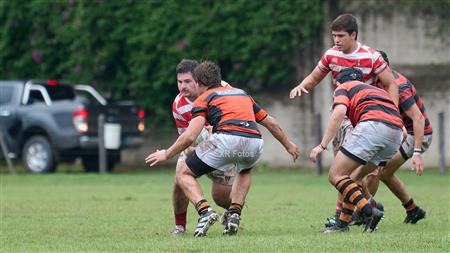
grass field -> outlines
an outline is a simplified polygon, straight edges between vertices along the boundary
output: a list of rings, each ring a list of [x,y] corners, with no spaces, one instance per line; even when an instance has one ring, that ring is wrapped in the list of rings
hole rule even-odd
[[[206,238],[193,238],[192,234],[197,217],[191,205],[189,210],[188,225],[189,234],[181,238],[173,238],[167,232],[172,228],[171,191],[173,170],[141,171],[100,175],[77,172],[62,172],[51,175],[29,175],[20,173],[14,176],[1,173],[1,243],[0,252],[449,252],[449,176],[441,177],[434,171],[428,171],[420,178],[408,170],[399,173],[417,203],[427,211],[427,218],[416,225],[402,225],[405,213],[399,201],[382,185],[376,198],[386,206],[385,218],[379,225],[379,230],[371,234],[363,234],[360,227],[352,227],[350,233],[320,234],[326,217],[332,213],[335,203],[336,191],[329,185],[325,176],[319,177],[309,170],[295,171],[280,171],[261,169],[254,172],[253,182],[243,214],[242,229],[236,237],[222,237],[222,226],[218,223],[211,228]],[[201,182],[209,199],[210,184],[208,178],[202,178]]]

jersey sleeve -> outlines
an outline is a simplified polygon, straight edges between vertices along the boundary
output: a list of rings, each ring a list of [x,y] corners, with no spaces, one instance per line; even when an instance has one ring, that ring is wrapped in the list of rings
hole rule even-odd
[[[412,89],[412,85],[411,87],[410,83],[407,83],[399,85],[399,108],[403,111],[405,111],[409,109],[412,105],[416,103],[415,98],[415,94],[413,90]]]
[[[327,53],[325,53],[322,57],[320,61],[318,62],[317,66],[322,72],[327,73],[331,71],[327,57]]]
[[[265,119],[268,115],[268,113],[260,106],[255,102],[253,98],[251,98],[253,103],[253,110],[255,117],[256,122],[260,122]]]
[[[342,86],[340,86],[335,90],[334,95],[333,109],[336,105],[340,104],[344,105],[347,107],[349,107],[350,100],[348,94],[347,90]]]
[[[373,59],[373,73],[377,75],[382,72],[386,69],[388,65],[379,52],[374,52]]]
[[[187,128],[189,124],[188,120],[183,117],[182,114],[178,111],[176,102],[174,101],[172,105],[172,114],[175,121],[175,124],[178,130],[179,135],[180,134],[184,131],[183,130]]]

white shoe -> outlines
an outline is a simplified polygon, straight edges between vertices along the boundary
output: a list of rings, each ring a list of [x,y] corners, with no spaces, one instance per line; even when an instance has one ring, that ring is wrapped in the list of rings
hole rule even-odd
[[[197,226],[194,232],[194,237],[199,237],[206,236],[206,234],[209,228],[219,219],[219,215],[212,209],[208,208],[207,212],[199,217]]]

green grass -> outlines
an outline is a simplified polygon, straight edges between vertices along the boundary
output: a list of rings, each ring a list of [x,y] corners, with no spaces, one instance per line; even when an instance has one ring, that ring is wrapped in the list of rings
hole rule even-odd
[[[31,175],[20,173],[14,176],[1,173],[1,241],[0,252],[357,252],[449,252],[449,178],[439,176],[435,171],[427,171],[424,176],[418,177],[409,171],[398,172],[417,203],[427,210],[427,218],[416,225],[402,225],[405,213],[399,201],[382,185],[376,198],[386,206],[385,218],[379,225],[379,231],[371,234],[363,234],[360,227],[352,227],[350,233],[320,234],[325,220],[334,210],[336,190],[329,185],[325,176],[318,177],[311,171],[277,171],[262,169],[254,173],[253,182],[243,214],[242,229],[236,237],[222,237],[222,226],[218,223],[211,228],[206,238],[193,238],[192,233],[198,217],[190,205],[188,220],[188,234],[181,238],[173,238],[167,233],[173,226],[171,202],[171,189],[173,178],[173,170],[127,172],[103,175],[87,174],[77,172],[62,172],[51,175]],[[201,182],[210,200],[210,181],[202,177]]]

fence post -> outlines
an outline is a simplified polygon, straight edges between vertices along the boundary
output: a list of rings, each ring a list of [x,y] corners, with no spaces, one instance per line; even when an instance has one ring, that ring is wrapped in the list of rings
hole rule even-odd
[[[439,170],[441,175],[445,175],[447,173],[445,157],[445,142],[446,134],[445,136],[444,116],[444,112],[439,112],[438,116],[439,138],[440,136],[439,141]]]
[[[322,130],[321,117],[321,113],[317,113],[316,115],[314,127],[318,130],[314,131],[316,132],[316,143],[320,143],[322,139]],[[319,154],[317,158],[316,165],[317,175],[321,176],[323,172],[322,161],[322,154]]]
[[[102,174],[107,172],[107,152],[105,146],[105,139],[104,130],[105,118],[104,114],[100,114],[98,117],[98,145],[99,151],[98,149],[99,155],[99,170]]]

